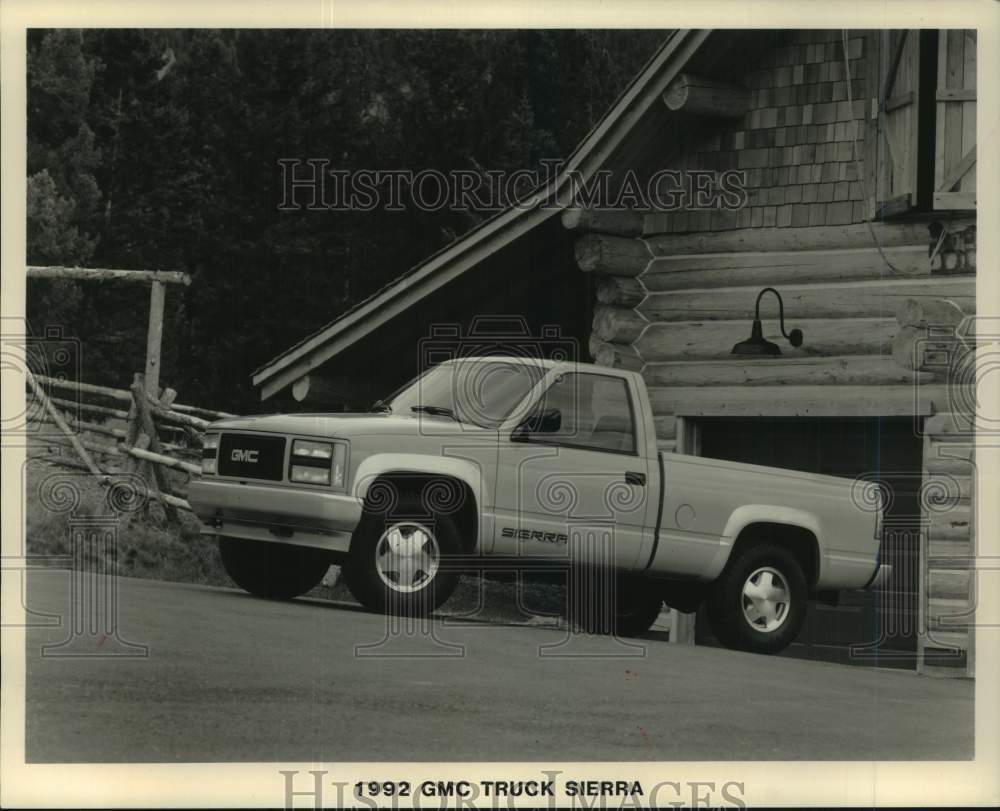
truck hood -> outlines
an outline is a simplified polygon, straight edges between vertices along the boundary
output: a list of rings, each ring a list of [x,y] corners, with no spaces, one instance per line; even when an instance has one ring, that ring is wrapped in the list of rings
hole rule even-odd
[[[414,435],[418,433],[438,435],[451,435],[473,432],[481,433],[484,429],[467,423],[463,424],[448,418],[422,414],[407,415],[387,413],[323,413],[303,414],[282,414],[256,415],[221,420],[211,423],[207,431],[252,431],[304,436],[348,437],[370,435]]]

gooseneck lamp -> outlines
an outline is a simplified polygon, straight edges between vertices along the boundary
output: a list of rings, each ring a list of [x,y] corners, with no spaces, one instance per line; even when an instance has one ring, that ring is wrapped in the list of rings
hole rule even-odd
[[[764,338],[760,316],[760,301],[766,293],[771,292],[777,297],[779,306],[779,317],[781,333],[794,348],[802,345],[804,336],[800,329],[792,329],[790,333],[786,333],[784,324],[783,301],[777,290],[772,287],[766,287],[758,294],[755,306],[755,317],[752,324],[751,336],[746,340],[734,345],[731,354],[747,356],[780,356],[782,353],[778,345]]]

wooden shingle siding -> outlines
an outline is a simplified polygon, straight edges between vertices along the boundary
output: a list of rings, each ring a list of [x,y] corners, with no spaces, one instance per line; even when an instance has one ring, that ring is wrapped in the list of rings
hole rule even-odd
[[[755,68],[740,78],[751,91],[752,109],[743,117],[722,123],[717,131],[690,145],[678,159],[670,162],[675,168],[743,169],[746,173],[749,204],[738,211],[678,211],[656,215],[653,226],[658,232],[721,231],[742,228],[794,228],[864,222],[866,215],[855,157],[855,138],[859,139],[857,158],[861,158],[863,126],[867,116],[865,40],[856,34],[847,41],[851,83],[848,89],[840,31],[789,33],[789,44],[771,50]],[[795,42],[803,35],[816,41]]]

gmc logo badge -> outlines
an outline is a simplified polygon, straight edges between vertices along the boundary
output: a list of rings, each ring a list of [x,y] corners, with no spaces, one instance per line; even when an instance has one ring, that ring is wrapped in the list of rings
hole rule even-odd
[[[258,460],[259,450],[235,449],[231,451],[231,461],[257,464]]]

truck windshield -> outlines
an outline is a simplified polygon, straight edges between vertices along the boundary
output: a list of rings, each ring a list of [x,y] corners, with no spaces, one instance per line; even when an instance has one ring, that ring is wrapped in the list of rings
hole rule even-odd
[[[534,364],[486,359],[470,359],[456,363],[442,363],[405,385],[384,403],[393,413],[402,414],[420,413],[450,419],[485,427],[497,427],[513,410],[544,375],[544,368]]]

